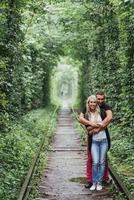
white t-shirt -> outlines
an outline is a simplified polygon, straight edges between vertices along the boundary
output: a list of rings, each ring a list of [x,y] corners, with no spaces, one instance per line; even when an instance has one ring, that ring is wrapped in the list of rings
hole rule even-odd
[[[106,134],[105,130],[100,131],[99,133],[95,134],[93,134],[93,140],[99,140],[106,139]],[[89,120],[92,122],[101,122],[102,121],[101,117],[99,113],[98,114],[94,113],[96,114],[91,113],[91,118]]]

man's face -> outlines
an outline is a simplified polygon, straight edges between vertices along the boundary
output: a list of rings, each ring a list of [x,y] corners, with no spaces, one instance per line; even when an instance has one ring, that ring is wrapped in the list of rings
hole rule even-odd
[[[103,95],[96,95],[97,99],[97,102],[99,106],[102,106],[105,101],[105,96]]]

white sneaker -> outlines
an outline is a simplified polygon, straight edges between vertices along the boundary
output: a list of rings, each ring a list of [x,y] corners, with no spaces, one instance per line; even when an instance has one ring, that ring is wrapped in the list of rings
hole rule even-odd
[[[96,185],[94,183],[90,188],[90,189],[88,190],[93,191],[96,189]]]
[[[98,191],[102,190],[102,185],[98,184],[96,186],[96,190]]]

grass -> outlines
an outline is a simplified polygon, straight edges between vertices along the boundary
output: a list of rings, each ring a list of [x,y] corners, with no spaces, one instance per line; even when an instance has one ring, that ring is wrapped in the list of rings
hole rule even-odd
[[[23,183],[28,170],[29,170],[30,166],[42,139],[45,134],[45,156],[49,146],[53,133],[54,127],[56,123],[56,114],[53,116],[54,108],[50,107],[45,109],[38,109],[30,112],[19,120],[10,124],[9,131],[4,133],[0,133],[0,137],[1,141],[0,146],[0,155],[1,159],[0,168],[0,200],[16,200],[19,194],[21,186]]]

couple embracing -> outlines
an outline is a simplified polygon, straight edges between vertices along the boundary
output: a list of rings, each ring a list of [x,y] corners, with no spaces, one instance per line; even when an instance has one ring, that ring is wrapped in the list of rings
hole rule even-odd
[[[86,102],[86,106],[80,114],[79,119],[80,123],[81,123],[86,126],[87,132],[87,174],[86,172],[88,184],[87,183],[86,188],[88,188],[92,191],[96,189],[97,191],[102,190],[102,180],[106,181],[109,179],[108,176],[107,154],[108,149],[109,151],[110,145],[110,138],[109,133],[107,127],[112,120],[112,113],[111,109],[109,105],[105,103],[105,95],[103,92],[99,91],[94,95],[89,96]]]

